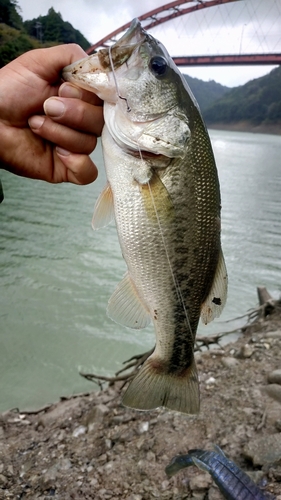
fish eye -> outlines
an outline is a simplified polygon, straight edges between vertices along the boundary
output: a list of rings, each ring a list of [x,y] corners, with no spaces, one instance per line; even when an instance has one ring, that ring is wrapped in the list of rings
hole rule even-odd
[[[153,56],[150,61],[149,66],[153,74],[154,72],[155,76],[163,76],[166,72],[168,66],[167,62],[165,58],[161,56]]]

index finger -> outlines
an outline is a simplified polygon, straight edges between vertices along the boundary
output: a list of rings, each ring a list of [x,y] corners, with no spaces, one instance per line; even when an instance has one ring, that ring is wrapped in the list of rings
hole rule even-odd
[[[32,66],[30,65],[31,60],[33,64],[32,71],[42,79],[52,84],[56,84],[60,79],[61,72],[64,67],[86,57],[87,55],[83,49],[79,45],[72,43],[74,44],[68,44],[52,47],[33,50],[19,57],[20,62],[28,67]],[[43,60],[45,64],[41,64]]]
[[[60,87],[58,93],[59,97],[70,98],[75,98],[80,99],[90,104],[97,106],[101,106],[103,105],[103,101],[93,92],[85,90],[86,89],[79,88],[68,82],[64,82]]]

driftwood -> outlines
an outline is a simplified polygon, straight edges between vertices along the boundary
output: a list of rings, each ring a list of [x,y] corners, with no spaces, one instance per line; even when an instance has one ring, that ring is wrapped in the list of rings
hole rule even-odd
[[[260,306],[261,305],[263,305],[268,302],[272,302],[273,300],[273,298],[269,293],[265,287],[257,287],[257,292]]]
[[[281,300],[278,301],[274,300],[265,287],[258,287],[257,291],[259,302],[259,306],[250,310],[246,314],[225,322],[228,323],[247,318],[245,325],[229,331],[223,332],[208,336],[197,336],[195,344],[194,351],[201,351],[205,349],[210,349],[210,345],[218,345],[220,348],[220,342],[222,338],[233,333],[244,333],[250,325],[261,319],[265,319],[270,315],[277,310],[281,313]],[[125,366],[115,373],[115,376],[101,376],[96,374],[79,372],[81,373],[79,374],[88,380],[98,384],[102,389],[102,384],[106,382],[110,385],[119,382],[123,382],[120,387],[121,389],[135,376],[139,369],[154,350],[154,348],[143,354],[136,355],[123,363]]]
[[[275,312],[277,312],[281,310],[281,300],[274,300],[265,287],[257,287],[257,292],[259,300],[260,308],[260,313],[264,319],[265,318],[266,318]]]

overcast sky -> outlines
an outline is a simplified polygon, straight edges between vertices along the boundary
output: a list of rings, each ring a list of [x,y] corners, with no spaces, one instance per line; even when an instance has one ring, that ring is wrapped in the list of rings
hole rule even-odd
[[[171,55],[196,55],[237,53],[272,52],[281,51],[281,0],[243,0],[215,7],[211,7],[194,13],[179,17],[170,23],[165,23],[151,30],[151,34],[163,42]],[[24,20],[36,18],[40,15],[46,15],[50,7],[61,13],[63,20],[68,21],[77,29],[93,44],[111,32],[132,19],[168,2],[168,0],[119,0],[115,2],[108,0],[39,0],[35,2],[28,0],[18,0],[18,4],[21,9],[20,13]],[[231,87],[243,84],[252,79],[268,73],[273,67],[267,66],[228,66],[220,67],[213,67],[181,68],[182,72],[207,81],[212,80]]]

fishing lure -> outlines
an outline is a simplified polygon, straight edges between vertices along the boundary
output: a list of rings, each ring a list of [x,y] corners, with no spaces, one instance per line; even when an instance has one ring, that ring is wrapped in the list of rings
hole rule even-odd
[[[189,466],[195,465],[200,469],[209,472],[215,482],[224,496],[228,500],[274,500],[275,497],[267,493],[261,491],[259,487],[254,483],[248,475],[239,468],[236,464],[229,460],[218,446],[215,446],[215,451],[208,451],[196,449],[190,450],[187,455],[183,455],[175,456],[165,470],[168,477],[172,476],[182,469]]]

